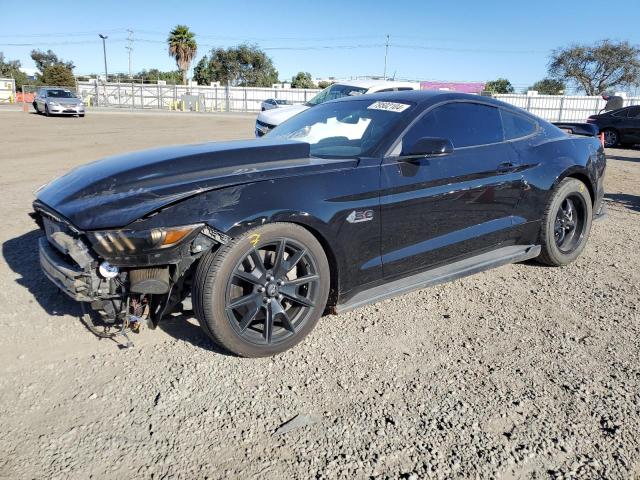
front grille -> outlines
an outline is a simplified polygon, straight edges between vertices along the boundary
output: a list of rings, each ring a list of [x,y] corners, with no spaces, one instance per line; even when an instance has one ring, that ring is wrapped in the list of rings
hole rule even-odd
[[[264,135],[274,128],[275,128],[275,126],[259,120],[256,120],[256,134],[259,138],[260,137]]]

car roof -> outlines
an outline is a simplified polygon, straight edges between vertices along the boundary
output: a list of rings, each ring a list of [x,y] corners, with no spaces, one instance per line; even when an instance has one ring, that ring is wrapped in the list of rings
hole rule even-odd
[[[418,104],[435,104],[443,101],[460,100],[464,100],[485,103],[497,106],[520,110],[514,106],[489,97],[483,96],[449,91],[429,90],[409,90],[405,91],[381,92],[367,94],[366,97],[358,96],[352,96],[340,98],[331,102],[336,102],[356,100],[365,100],[399,102],[410,102]]]
[[[392,81],[388,80],[354,80],[338,81],[334,84],[357,87],[369,89],[375,87],[381,87],[385,86],[391,88],[399,86],[415,85],[419,82]]]

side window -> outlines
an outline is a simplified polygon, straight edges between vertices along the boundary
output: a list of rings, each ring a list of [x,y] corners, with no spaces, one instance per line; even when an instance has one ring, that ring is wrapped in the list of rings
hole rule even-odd
[[[506,140],[510,140],[525,137],[535,132],[537,127],[535,123],[523,116],[505,110],[501,110],[502,121],[504,130],[504,135]]]
[[[629,114],[629,108],[625,108],[613,113],[611,113],[611,116],[623,118],[627,118]]]
[[[384,88],[386,89],[377,90],[374,92],[371,93],[376,93],[389,92],[394,91],[394,88]]]
[[[640,106],[635,106],[630,108],[629,109],[629,115],[628,113],[629,118],[640,119]]]
[[[496,107],[472,103],[449,103],[436,108],[422,117],[403,138],[403,151],[422,137],[436,137],[449,139],[455,148],[483,145],[495,143],[503,141],[503,133],[500,115]]]

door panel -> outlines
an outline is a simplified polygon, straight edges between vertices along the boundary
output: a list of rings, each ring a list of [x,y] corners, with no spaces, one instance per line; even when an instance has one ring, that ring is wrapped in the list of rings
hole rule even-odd
[[[430,267],[457,257],[492,248],[508,240],[512,229],[512,215],[523,190],[522,176],[518,169],[517,155],[509,142],[458,149],[448,156],[428,158],[412,163],[397,161],[383,163],[381,179],[382,257],[384,276],[390,277]]]

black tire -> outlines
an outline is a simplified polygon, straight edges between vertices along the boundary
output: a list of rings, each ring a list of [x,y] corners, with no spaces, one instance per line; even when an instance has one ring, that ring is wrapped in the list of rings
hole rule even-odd
[[[604,145],[606,148],[610,148],[614,147],[620,143],[620,137],[618,133],[615,129],[605,129],[601,132],[604,134]]]
[[[45,113],[44,111],[45,116],[49,117],[50,115],[49,108],[48,110],[48,105],[45,104]]]
[[[217,344],[233,354],[244,357],[257,357],[270,356],[289,349],[301,341],[313,328],[325,309],[330,287],[330,270],[324,250],[315,237],[303,227],[287,223],[273,223],[253,229],[222,247],[203,256],[197,267],[193,284],[192,297],[195,315],[206,334]]]
[[[574,178],[565,178],[554,188],[544,213],[541,229],[541,244],[542,250],[538,260],[542,263],[552,266],[562,266],[571,263],[580,255],[586,245],[590,232],[592,221],[592,200],[588,189],[584,183]]]
[[[38,108],[37,104],[38,103],[34,101],[32,104],[36,113],[39,114],[41,113]]]
[[[78,115],[80,118],[84,118],[85,116],[85,114],[80,114]]]

